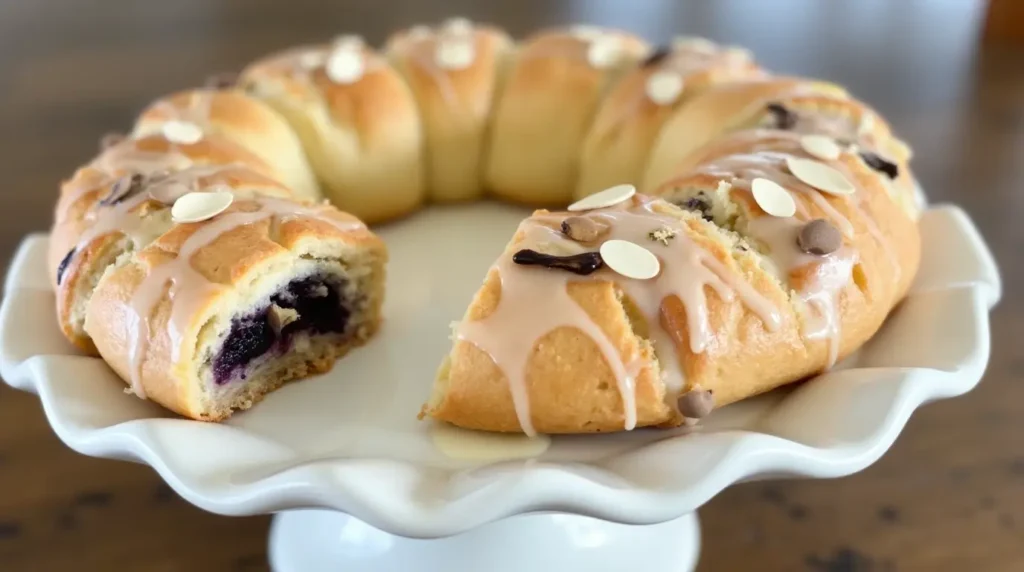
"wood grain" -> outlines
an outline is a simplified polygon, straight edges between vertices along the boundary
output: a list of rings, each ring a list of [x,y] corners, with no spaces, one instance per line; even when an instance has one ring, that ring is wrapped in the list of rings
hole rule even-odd
[[[1001,263],[1006,295],[993,320],[992,360],[983,384],[967,397],[928,406],[917,414],[889,453],[865,472],[845,479],[746,484],[726,491],[702,510],[704,542],[701,570],[898,571],[1024,571],[1024,345],[1024,302],[1016,294],[1024,285],[1020,253],[1024,241],[1024,53],[1020,48],[980,46],[986,6],[983,2],[814,2],[810,0],[694,2],[632,0],[628,2],[530,1],[490,3],[455,0],[380,2],[293,0],[177,0],[173,2],[36,0],[0,3],[0,151],[6,176],[0,195],[0,262],[6,263],[23,234],[49,226],[57,182],[90,157],[102,132],[126,128],[139,109],[154,97],[201,81],[210,72],[229,70],[273,49],[356,30],[378,43],[394,27],[458,14],[505,24],[516,36],[547,24],[585,20],[622,26],[661,41],[676,33],[701,34],[752,48],[770,68],[838,80],[879,109],[916,149],[915,169],[934,200],[961,203],[980,225]],[[44,420],[37,397],[3,388],[0,396],[0,570],[161,571],[265,570],[266,517],[230,518],[206,514],[174,496],[147,467],[79,456],[60,443]]]

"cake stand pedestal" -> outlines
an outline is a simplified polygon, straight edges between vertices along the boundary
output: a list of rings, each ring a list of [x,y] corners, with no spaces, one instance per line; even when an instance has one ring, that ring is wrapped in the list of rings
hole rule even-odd
[[[452,537],[436,539],[413,539],[395,536],[340,512],[309,510],[281,512],[274,518],[270,534],[270,561],[274,572],[318,572],[339,571],[406,572],[411,570],[457,572],[513,572],[554,570],[619,571],[633,569],[648,569],[666,572],[691,572],[695,567],[699,555],[700,536],[697,517],[692,514],[661,524],[643,526],[618,524],[583,516],[548,513],[519,515],[492,523]]]

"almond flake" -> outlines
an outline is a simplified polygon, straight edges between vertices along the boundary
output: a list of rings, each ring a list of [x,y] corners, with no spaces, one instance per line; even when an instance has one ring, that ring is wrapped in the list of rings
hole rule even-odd
[[[684,80],[681,75],[673,71],[666,71],[657,72],[648,77],[646,84],[646,92],[651,101],[659,105],[669,105],[675,102],[683,91],[684,85]]]
[[[854,193],[855,189],[853,185],[844,175],[834,168],[818,161],[787,156],[786,163],[791,173],[803,182],[817,189],[827,193],[839,195],[848,195]]]
[[[567,210],[574,212],[604,208],[616,205],[629,199],[636,193],[636,189],[633,185],[627,184],[617,185],[594,194],[583,198],[569,206]]]
[[[600,248],[600,254],[604,264],[619,274],[629,278],[644,280],[657,276],[660,271],[660,263],[657,257],[644,247],[629,241],[614,239],[603,243]]]
[[[162,131],[165,138],[173,143],[182,144],[192,144],[196,143],[202,139],[203,135],[202,129],[198,125],[186,121],[172,120],[163,125]]]
[[[832,139],[828,137],[820,135],[804,135],[800,140],[801,147],[809,154],[820,159],[827,160],[833,160],[838,159],[842,151],[839,145]]]
[[[326,72],[331,81],[340,84],[351,84],[356,82],[363,77],[364,67],[363,57],[359,50],[345,48],[341,48],[334,51],[328,59],[326,63]]]
[[[209,219],[219,214],[229,207],[233,201],[234,195],[227,191],[217,191],[213,192],[193,192],[185,194],[176,200],[171,211],[173,223],[189,223],[198,222]]]
[[[759,207],[767,214],[778,217],[792,217],[796,211],[795,201],[787,190],[772,180],[761,178],[755,178],[751,184],[752,194]]]
[[[438,66],[445,69],[452,70],[464,69],[472,65],[475,55],[474,45],[470,40],[443,40],[437,44],[435,51],[435,60]]]

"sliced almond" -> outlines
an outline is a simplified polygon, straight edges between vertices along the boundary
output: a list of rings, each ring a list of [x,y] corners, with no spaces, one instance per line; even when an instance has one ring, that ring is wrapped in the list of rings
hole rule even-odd
[[[825,160],[835,160],[841,155],[841,148],[833,139],[826,136],[818,135],[804,135],[800,141],[801,146],[806,152],[815,157]]]
[[[628,184],[617,185],[579,200],[568,207],[567,210],[574,212],[610,207],[630,199],[636,192],[635,186]]]
[[[656,72],[648,77],[646,84],[646,92],[651,101],[659,105],[669,105],[675,102],[683,91],[684,85],[684,79],[678,72],[666,70]]]
[[[163,125],[162,131],[165,138],[174,143],[181,144],[194,144],[201,140],[203,136],[203,131],[198,125],[186,121],[172,120]]]
[[[185,194],[175,201],[171,211],[172,219],[176,223],[189,223],[198,222],[209,219],[219,214],[229,207],[233,201],[234,195],[227,191],[216,191],[214,192],[193,192]]]
[[[830,166],[815,160],[787,157],[785,162],[791,173],[803,182],[817,189],[827,193],[839,195],[848,195],[854,193],[855,189],[853,185],[842,173]]]
[[[660,261],[656,256],[644,247],[629,241],[614,239],[604,242],[601,246],[599,251],[604,264],[619,274],[629,278],[644,280],[657,276],[660,271]]]
[[[604,35],[593,40],[590,44],[587,51],[587,59],[589,64],[595,68],[602,69],[612,67],[618,63],[622,56],[622,45],[621,41],[618,37],[610,35]]]
[[[328,77],[334,82],[340,84],[351,84],[359,81],[363,75],[365,70],[362,52],[358,50],[343,48],[336,50],[331,54],[326,63],[326,72]]]
[[[763,178],[755,178],[751,184],[752,194],[759,207],[767,214],[778,217],[792,217],[796,211],[796,205],[789,191],[773,181]]]
[[[467,39],[460,39],[456,40],[443,40],[437,44],[435,51],[435,60],[438,66],[444,69],[453,70],[464,69],[472,65],[475,55],[475,50],[472,41]]]

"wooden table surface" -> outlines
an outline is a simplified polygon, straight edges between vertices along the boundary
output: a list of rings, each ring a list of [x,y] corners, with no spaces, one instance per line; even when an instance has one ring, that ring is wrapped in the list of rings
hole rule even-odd
[[[904,433],[881,461],[858,475],[842,479],[749,484],[729,489],[701,510],[704,538],[701,570],[890,571],[1024,571],[1024,303],[1016,294],[1024,277],[1019,251],[1024,245],[1024,51],[1019,47],[983,47],[979,37],[984,5],[966,0],[818,2],[812,0],[699,2],[586,0],[493,2],[433,1],[176,0],[172,2],[129,2],[89,0],[26,0],[0,3],[0,160],[5,176],[0,192],[0,262],[5,264],[24,233],[48,228],[58,181],[92,156],[100,133],[127,127],[140,107],[156,96],[200,82],[209,72],[233,69],[273,49],[356,30],[377,43],[393,27],[458,15],[500,23],[519,36],[539,26],[580,21],[621,26],[661,41],[676,33],[700,34],[751,47],[768,68],[838,80],[879,109],[916,149],[915,170],[933,200],[958,202],[975,218],[1001,264],[1006,293],[993,318],[993,357],[982,385],[966,397],[928,406],[913,417]],[[175,496],[147,467],[79,456],[59,442],[43,417],[37,398],[2,387],[0,396],[0,570],[157,571],[266,570],[265,542],[269,517],[229,518],[204,513]]]

